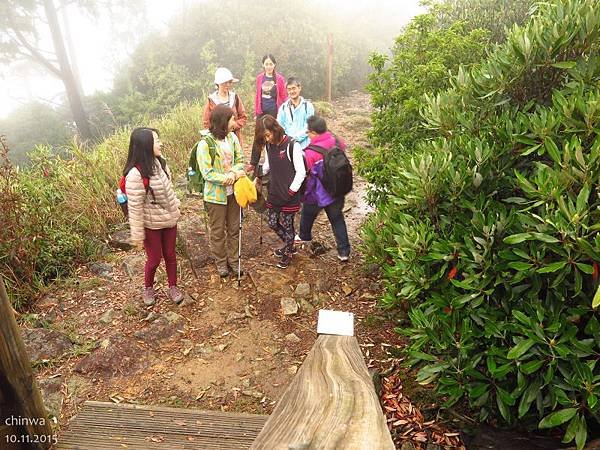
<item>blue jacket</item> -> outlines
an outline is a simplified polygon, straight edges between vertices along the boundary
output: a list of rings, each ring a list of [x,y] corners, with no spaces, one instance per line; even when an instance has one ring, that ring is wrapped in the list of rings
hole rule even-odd
[[[299,143],[302,149],[306,148],[309,144],[309,139],[307,133],[307,119],[315,113],[313,104],[309,101],[300,96],[300,103],[295,109],[291,102],[291,99],[286,100],[279,108],[277,116],[277,120],[284,130],[286,135],[295,140]]]

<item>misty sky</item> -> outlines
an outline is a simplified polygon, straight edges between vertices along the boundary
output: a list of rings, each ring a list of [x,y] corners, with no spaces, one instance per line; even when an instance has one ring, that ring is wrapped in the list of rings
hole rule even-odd
[[[87,96],[98,90],[109,90],[112,86],[112,82],[116,68],[125,61],[143,35],[130,36],[124,40],[122,36],[115,36],[106,19],[97,20],[79,13],[75,7],[69,10],[69,22],[71,34],[75,43],[76,60],[84,92]],[[0,117],[6,116],[11,110],[30,100],[37,99],[51,104],[60,102],[65,88],[61,81],[53,77],[36,65],[21,62],[12,66],[10,73],[0,73]],[[147,34],[155,30],[165,30],[170,20],[184,11],[193,4],[200,3],[204,0],[144,0],[147,22],[151,27],[143,31]],[[398,30],[409,21],[411,17],[424,10],[418,5],[419,0],[369,0],[369,7],[381,10],[387,25]],[[321,0],[317,3],[321,6],[330,6],[333,12],[352,16],[364,7],[366,0]],[[47,46],[51,46],[49,38],[45,40]],[[384,43],[389,48],[394,42]]]

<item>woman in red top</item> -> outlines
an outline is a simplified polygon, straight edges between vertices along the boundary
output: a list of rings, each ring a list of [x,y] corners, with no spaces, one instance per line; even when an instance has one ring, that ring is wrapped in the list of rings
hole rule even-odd
[[[276,65],[275,57],[271,54],[266,54],[262,59],[263,71],[257,75],[256,80],[255,103],[254,108],[255,118],[258,120],[266,115],[270,115],[276,118],[279,107],[287,98],[286,80],[283,76],[275,71]],[[248,171],[253,171],[260,159],[262,149],[254,142],[249,166],[247,167]]]

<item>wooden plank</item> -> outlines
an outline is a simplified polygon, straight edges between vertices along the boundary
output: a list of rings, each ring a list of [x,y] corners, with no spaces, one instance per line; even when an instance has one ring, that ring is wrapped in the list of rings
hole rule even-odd
[[[7,443],[14,443],[13,439],[29,441],[28,449],[48,449],[52,441],[52,431],[43,402],[42,397],[37,385],[8,296],[5,288],[3,280],[0,276],[0,421],[3,425],[0,429],[0,448]],[[16,444],[11,448],[18,448]]]
[[[394,446],[379,402],[357,341],[355,337],[344,336],[320,335],[297,374],[272,413],[263,429],[251,447],[252,450],[333,449],[393,450]]]
[[[201,411],[191,409],[109,403],[88,401],[77,416],[69,425],[67,430],[59,436],[57,450],[93,449],[104,450],[119,448],[138,449],[194,449],[221,450],[248,449],[266,422],[267,416],[248,414]]]

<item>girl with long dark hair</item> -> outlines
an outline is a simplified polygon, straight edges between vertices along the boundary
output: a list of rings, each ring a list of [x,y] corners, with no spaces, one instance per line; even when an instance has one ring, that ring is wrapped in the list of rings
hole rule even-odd
[[[287,268],[291,261],[294,250],[294,217],[300,208],[300,189],[306,174],[304,161],[300,144],[289,138],[274,117],[267,115],[257,121],[255,140],[261,147],[265,146],[267,155],[263,168],[262,176],[270,172],[267,203],[269,227],[274,230],[284,244],[283,248],[276,249],[273,254],[281,259],[276,266],[280,268]]]
[[[161,145],[158,130],[151,128],[136,128],[131,133],[128,156],[123,172],[128,202],[128,215],[132,243],[137,247],[144,246],[147,258],[145,263],[143,301],[148,307],[155,303],[154,277],[162,258],[164,257],[169,287],[169,294],[174,303],[180,303],[184,296],[177,284],[176,242],[177,222],[180,216],[179,206],[180,202],[173,189],[171,173],[162,154]]]

